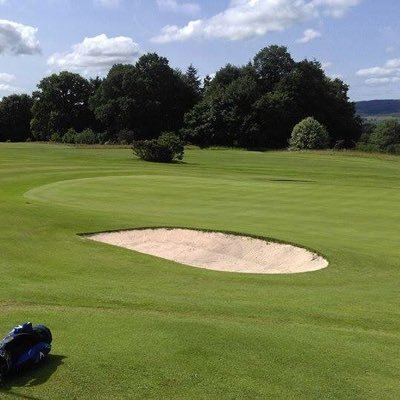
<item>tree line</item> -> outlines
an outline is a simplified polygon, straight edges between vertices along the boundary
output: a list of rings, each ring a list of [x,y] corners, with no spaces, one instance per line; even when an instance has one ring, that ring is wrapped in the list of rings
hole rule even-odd
[[[130,143],[134,141],[158,139],[163,132],[175,132],[187,142],[204,147],[215,145],[251,148],[286,148],[294,126],[304,118],[313,117],[327,129],[330,147],[339,144],[344,147],[353,147],[361,134],[361,120],[356,116],[354,104],[348,99],[348,86],[339,79],[330,79],[324,72],[319,62],[312,60],[294,61],[285,47],[273,45],[262,49],[247,65],[239,66],[228,64],[216,72],[215,76],[200,80],[196,68],[191,65],[185,72],[172,68],[166,58],[153,53],[143,55],[135,64],[113,66],[105,78],[88,79],[78,74],[66,71],[43,78],[32,95],[13,95],[4,97],[0,103],[0,141],[50,140],[67,142]]]

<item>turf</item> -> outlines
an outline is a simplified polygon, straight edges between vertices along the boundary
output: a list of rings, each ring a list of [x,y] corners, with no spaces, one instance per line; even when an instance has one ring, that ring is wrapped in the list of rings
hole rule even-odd
[[[50,325],[54,335],[53,355],[42,368],[12,379],[1,389],[0,398],[36,399],[400,399],[400,306],[399,284],[400,158],[346,153],[249,152],[234,150],[188,150],[184,163],[167,165],[143,162],[134,158],[129,149],[78,148],[43,144],[0,144],[0,327],[4,333],[15,324],[26,320]],[[209,229],[264,236],[294,243],[318,251],[329,260],[331,266],[318,272],[290,275],[249,275],[217,272],[190,267],[84,239],[78,233],[132,228],[145,226],[175,226]]]

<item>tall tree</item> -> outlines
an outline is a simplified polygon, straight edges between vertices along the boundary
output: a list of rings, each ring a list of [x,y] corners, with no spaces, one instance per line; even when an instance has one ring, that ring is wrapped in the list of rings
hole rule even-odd
[[[58,74],[54,74],[41,80],[38,86],[38,90],[33,93],[34,104],[32,108],[33,118],[31,122],[32,133],[36,139],[43,140],[48,140],[51,135],[56,132],[63,134],[70,128],[80,131],[92,125],[94,118],[88,106],[89,97],[94,92],[90,82],[78,74],[64,71]]]
[[[257,143],[258,127],[252,107],[259,95],[259,90],[255,76],[248,67],[235,67],[229,64],[219,70],[209,85],[202,100],[185,116],[186,127],[183,131],[188,141],[204,147],[212,145],[247,146],[250,139]],[[252,139],[247,138],[251,135]]]
[[[0,103],[0,141],[10,140],[11,141],[24,141],[29,138],[31,138],[30,123],[32,116],[31,110],[33,103],[32,97],[26,94],[16,95],[18,94],[13,94],[2,99]]]
[[[344,140],[347,146],[352,146],[361,134],[361,125],[359,120],[355,114],[355,105],[349,101],[348,94],[348,86],[338,79],[333,80],[327,77],[321,67],[320,63],[316,61],[303,60],[297,63],[289,75],[284,77],[278,86],[278,90],[288,93],[293,100],[292,107],[288,110],[290,116],[294,119],[296,123],[309,116],[312,116],[326,126],[331,135],[332,144],[339,140]]]
[[[201,79],[199,78],[198,71],[191,63],[190,65],[187,69],[185,74],[184,75],[184,79],[187,84],[193,91],[198,96],[202,95],[201,94]]]
[[[257,75],[262,83],[266,91],[272,90],[277,83],[291,72],[295,66],[295,63],[288,51],[286,47],[282,46],[273,45],[263,49],[257,53],[253,60],[253,64]]]
[[[131,81],[136,82],[136,68],[132,65],[127,65],[117,64],[112,67],[107,76],[101,83],[95,93],[89,100],[90,107],[93,111],[96,118],[108,132],[109,137],[116,136],[118,132],[124,129],[132,129],[134,125],[134,121],[137,105],[133,99],[140,96],[139,87],[130,84]]]
[[[204,79],[203,80],[203,92],[207,90],[208,86],[209,87],[212,80],[212,77],[210,75],[206,75]]]
[[[162,131],[175,131],[182,127],[184,115],[195,103],[193,88],[187,84],[183,74],[170,67],[167,59],[156,54],[152,53],[141,56],[135,65],[117,65],[112,68],[106,78],[90,101],[91,108],[94,110],[96,117],[100,119],[112,136],[117,135],[120,130],[127,129],[134,131],[136,140],[158,137]]]
[[[346,146],[352,146],[360,134],[360,125],[355,113],[354,105],[350,103],[347,95],[348,87],[340,79],[333,80],[327,77],[318,62],[305,60],[295,63],[286,48],[281,46],[270,46],[260,51],[255,57],[253,62],[243,67],[239,67],[228,64],[216,73],[215,78],[210,82],[202,100],[185,116],[185,127],[184,132],[189,141],[204,146],[215,144],[247,147],[282,148],[287,147],[291,132],[295,124],[307,117],[313,116],[326,126],[331,134],[331,144],[344,140]]]

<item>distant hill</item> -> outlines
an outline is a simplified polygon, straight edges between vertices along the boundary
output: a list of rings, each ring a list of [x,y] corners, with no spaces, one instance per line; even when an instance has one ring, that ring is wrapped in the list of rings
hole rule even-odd
[[[361,101],[355,103],[356,107],[356,112],[362,117],[376,118],[393,116],[394,117],[400,117],[400,100],[372,100],[370,101]]]

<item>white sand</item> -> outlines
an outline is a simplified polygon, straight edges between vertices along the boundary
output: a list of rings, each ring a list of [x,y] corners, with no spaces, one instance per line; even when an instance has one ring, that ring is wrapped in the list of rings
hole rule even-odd
[[[322,269],[328,266],[328,262],[320,256],[305,249],[286,244],[281,244],[243,236],[230,235],[216,232],[205,232],[186,229],[145,229],[137,230],[103,233],[88,235],[89,239],[129,249],[196,267],[214,270],[247,273],[280,274],[297,273]]]

